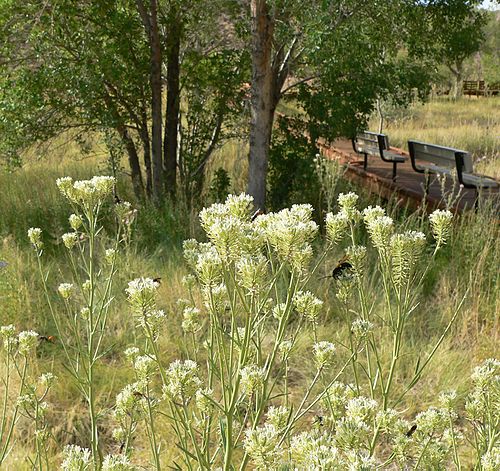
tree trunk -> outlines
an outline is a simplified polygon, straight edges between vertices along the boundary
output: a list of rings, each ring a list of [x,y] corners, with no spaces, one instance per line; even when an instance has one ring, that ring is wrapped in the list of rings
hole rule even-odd
[[[453,99],[457,99],[461,98],[463,90],[463,62],[457,62],[454,67],[449,67],[452,72],[455,80],[453,92]]]
[[[274,115],[276,104],[274,85],[275,83],[272,65],[272,46],[274,23],[269,13],[269,9],[266,0],[251,0],[252,42],[252,79],[251,102],[250,142],[249,157],[248,193],[254,197],[254,205],[258,208],[264,209],[266,197],[266,182],[268,167],[268,161]]]
[[[134,141],[130,136],[127,129],[124,125],[119,124],[117,127],[117,131],[125,145],[126,150],[128,155],[128,159],[131,172],[131,176],[134,193],[138,200],[142,200],[144,197],[144,188],[142,174],[138,154]]]
[[[144,163],[146,171],[146,193],[149,199],[152,195],[152,177],[151,154],[151,145],[150,141],[148,128],[147,121],[144,121],[141,127],[140,134],[141,139],[143,148],[143,153]]]
[[[166,188],[172,199],[175,199],[176,191],[176,182],[178,139],[179,113],[180,103],[180,48],[182,29],[179,16],[176,11],[173,11],[169,19],[169,33],[167,39],[167,90],[166,119],[164,141],[164,152],[165,180]]]
[[[150,0],[150,7],[148,12],[142,0],[137,0],[137,6],[140,14],[148,37],[150,49],[150,82],[152,95],[151,99],[152,111],[152,137],[151,141],[153,176],[153,196],[157,204],[162,202],[164,191],[164,174],[162,144],[162,75],[161,71],[162,61],[162,56],[157,17],[157,0]]]

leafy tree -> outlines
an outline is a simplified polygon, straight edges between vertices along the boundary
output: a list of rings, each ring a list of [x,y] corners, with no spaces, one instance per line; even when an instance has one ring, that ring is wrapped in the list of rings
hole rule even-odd
[[[479,2],[462,0],[434,0],[426,2],[405,0],[394,0],[386,2],[349,0],[340,2],[336,0],[307,2],[274,0],[252,0],[248,3],[252,58],[252,87],[248,190],[258,207],[265,206],[268,159],[275,112],[281,100],[296,88],[300,89],[297,97],[309,115],[308,119],[316,122],[313,139],[318,137],[320,131],[327,132],[325,136],[351,135],[365,120],[377,98],[395,94],[401,100],[408,99],[411,89],[416,86],[425,91],[438,62],[450,52],[444,46],[451,35],[460,31],[463,25],[477,16],[475,8]],[[456,55],[462,50],[457,42]]]

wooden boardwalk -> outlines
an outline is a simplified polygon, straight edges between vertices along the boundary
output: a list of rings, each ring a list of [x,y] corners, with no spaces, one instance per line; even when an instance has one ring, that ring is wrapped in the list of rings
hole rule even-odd
[[[412,169],[408,153],[400,149],[391,147],[391,151],[395,151],[408,158],[407,162],[398,164],[396,181],[392,182],[392,163],[387,163],[376,157],[369,155],[367,170],[363,170],[363,157],[355,153],[349,140],[337,140],[332,145],[324,143],[320,144],[321,151],[324,156],[331,159],[335,158],[348,166],[345,177],[351,181],[386,199],[397,197],[398,203],[402,206],[409,206],[414,208],[421,205],[424,198],[424,186],[425,176],[416,172]],[[431,184],[426,198],[428,209],[442,208],[446,207],[439,182],[435,176],[431,176]],[[456,212],[460,212],[473,208],[475,196],[475,190],[462,188],[460,196],[451,209]],[[480,201],[489,200],[495,205],[500,220],[500,188],[487,191],[481,191]],[[445,198],[457,194],[452,191],[453,184],[448,177],[445,187]]]

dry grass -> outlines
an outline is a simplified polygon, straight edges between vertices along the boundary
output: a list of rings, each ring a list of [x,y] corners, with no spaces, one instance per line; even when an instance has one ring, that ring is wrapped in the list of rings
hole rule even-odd
[[[463,149],[471,153],[476,161],[476,172],[500,178],[500,97],[480,98],[464,98],[458,101],[452,101],[448,99],[439,99],[423,104],[416,104],[407,110],[386,110],[386,120],[384,128],[384,132],[388,134],[392,145],[405,149],[409,139],[413,139]],[[378,120],[375,116],[370,123],[372,129],[376,129],[378,125]]]

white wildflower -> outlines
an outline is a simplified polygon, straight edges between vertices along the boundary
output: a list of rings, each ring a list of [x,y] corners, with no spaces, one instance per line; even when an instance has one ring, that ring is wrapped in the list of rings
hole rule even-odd
[[[21,331],[18,336],[18,349],[20,354],[26,355],[36,348],[39,336],[38,332],[30,331]]]
[[[62,235],[62,239],[64,244],[66,248],[71,249],[77,244],[78,240],[78,234],[74,232],[69,232],[71,233],[66,233]]]
[[[320,369],[328,366],[332,363],[336,348],[334,344],[330,342],[326,341],[321,341],[313,345],[313,351],[315,363],[318,369]]]
[[[61,283],[58,288],[58,291],[62,298],[66,300],[70,298],[72,294],[74,289],[74,285],[71,283]]]
[[[63,455],[63,461],[61,464],[61,469],[64,471],[91,471],[93,468],[93,464],[91,452],[89,449],[83,448],[77,445],[68,445],[64,448]]]
[[[42,230],[39,228],[33,228],[33,227],[28,230],[28,237],[33,246],[38,250],[39,250],[43,247],[43,243],[41,239],[42,234]]]

